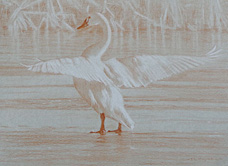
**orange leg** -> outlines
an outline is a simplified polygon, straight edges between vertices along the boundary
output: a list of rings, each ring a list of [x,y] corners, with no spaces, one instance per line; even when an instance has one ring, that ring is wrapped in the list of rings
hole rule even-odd
[[[103,113],[100,114],[101,121],[101,125],[100,130],[95,132],[93,131],[89,132],[92,133],[100,133],[101,135],[105,135],[106,133],[104,122],[105,122],[105,114]]]
[[[108,130],[108,132],[110,132],[121,133],[122,132],[121,123],[118,124],[118,129],[114,130]]]

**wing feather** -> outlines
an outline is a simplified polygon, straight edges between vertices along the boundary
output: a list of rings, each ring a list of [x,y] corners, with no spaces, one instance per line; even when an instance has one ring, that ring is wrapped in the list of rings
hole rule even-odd
[[[169,56],[147,55],[138,56],[123,58],[114,58],[104,62],[94,59],[87,59],[82,57],[70,58],[65,58],[53,60],[45,61],[40,61],[33,65],[25,65],[29,71],[38,72],[48,73],[69,75],[78,78],[84,79],[88,81],[96,81],[101,82],[105,84],[114,84],[120,87],[135,87],[146,86],[151,83],[171,76],[199,66],[204,64],[209,61],[220,56],[221,50],[216,50],[215,46],[211,51],[206,54],[206,57],[200,57],[178,56]]]
[[[78,78],[84,79],[88,81],[97,81],[101,82],[105,84],[109,84],[113,82],[107,76],[104,72],[104,64],[99,60],[94,59],[92,60],[81,57],[76,57],[78,58],[71,58],[73,59],[68,58],[64,58],[60,59],[45,61],[41,61],[33,65],[23,65],[29,70],[34,72],[38,72],[56,74],[60,74],[72,76]]]
[[[125,87],[135,87],[146,86],[151,83],[171,76],[194,68],[202,65],[218,56],[214,54],[221,52],[221,50],[217,51],[215,46],[210,52],[206,54],[206,57],[200,57],[178,56],[169,56],[147,55],[138,56],[116,59],[118,58],[111,59],[105,62],[106,66],[106,71],[107,75],[111,78],[116,85],[120,87],[124,86]]]

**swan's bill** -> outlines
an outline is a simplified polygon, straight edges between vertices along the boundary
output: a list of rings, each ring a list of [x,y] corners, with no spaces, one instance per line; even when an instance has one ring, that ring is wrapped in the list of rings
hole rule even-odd
[[[86,18],[82,24],[83,25],[81,25],[77,28],[78,30],[86,27],[89,25],[89,21],[91,17],[90,16]]]

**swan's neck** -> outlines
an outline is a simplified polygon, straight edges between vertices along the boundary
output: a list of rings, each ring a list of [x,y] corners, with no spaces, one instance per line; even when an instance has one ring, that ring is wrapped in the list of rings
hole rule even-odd
[[[82,56],[87,57],[94,57],[101,58],[104,53],[105,53],[109,46],[111,42],[111,28],[108,21],[102,14],[98,13],[98,14],[100,17],[102,21],[102,23],[100,24],[103,30],[103,35],[101,36],[103,36],[100,42],[97,43],[92,45],[85,49],[82,55]]]
[[[102,25],[103,31],[103,38],[101,42],[101,46],[102,45],[104,46],[102,47],[97,55],[97,56],[101,58],[101,56],[105,53],[109,46],[111,42],[111,34],[112,36],[111,32],[111,28],[108,21],[103,15],[99,14],[99,15],[102,19],[104,22],[103,27]]]

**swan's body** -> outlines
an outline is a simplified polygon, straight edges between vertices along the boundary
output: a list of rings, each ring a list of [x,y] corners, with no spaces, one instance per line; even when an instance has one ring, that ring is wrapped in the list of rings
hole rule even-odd
[[[83,99],[85,99],[96,112],[100,114],[104,114],[105,116],[115,120],[120,123],[131,129],[135,128],[134,127],[134,123],[126,111],[124,107],[123,97],[120,92],[118,87],[114,85],[108,76],[104,79],[108,82],[106,83],[99,82],[95,80],[91,81],[87,81],[87,80],[74,77],[73,79],[75,87]],[[105,52],[108,48],[111,42],[111,29],[107,19],[102,15],[98,13],[98,15],[102,21],[100,24],[103,30],[103,38],[101,41],[86,48],[82,54],[83,60],[88,61],[89,66],[91,64],[90,62],[97,64],[92,66],[96,74],[105,76],[105,67],[106,69],[105,63],[101,61],[101,57]],[[83,23],[88,24],[87,18]],[[101,127],[100,133],[105,129]]]
[[[103,39],[99,42],[90,46],[84,50],[81,57],[60,59],[43,62],[43,61],[31,66],[27,66],[29,70],[36,72],[43,72],[68,75],[73,76],[74,85],[80,95],[95,111],[101,115],[101,127],[99,133],[103,134],[105,130],[104,125],[105,116],[119,122],[119,128],[115,131],[121,132],[121,124],[131,129],[134,129],[134,123],[124,108],[124,103],[123,98],[118,88],[123,86],[131,88],[136,87],[145,86],[152,82],[165,78],[203,64],[215,56],[216,53],[215,48],[207,54],[209,57],[195,57],[195,58],[184,56],[147,56],[145,55],[118,59],[114,58],[107,61],[102,61],[101,57],[108,48],[111,42],[111,29],[108,20],[101,14],[97,12],[96,17],[98,16],[99,23],[103,29]],[[78,29],[88,26],[89,19],[94,17],[89,17]]]

